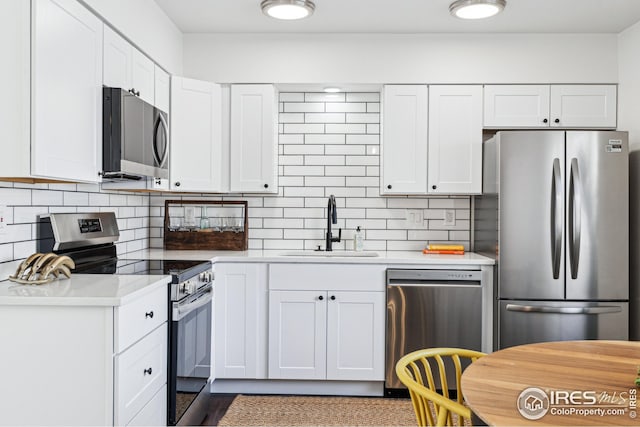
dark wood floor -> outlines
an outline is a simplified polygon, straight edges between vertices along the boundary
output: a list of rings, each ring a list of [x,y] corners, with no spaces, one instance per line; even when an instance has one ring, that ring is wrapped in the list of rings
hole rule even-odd
[[[238,394],[211,394],[209,401],[209,406],[207,415],[201,424],[201,425],[206,426],[217,426],[220,420],[224,415],[231,404],[233,400]]]

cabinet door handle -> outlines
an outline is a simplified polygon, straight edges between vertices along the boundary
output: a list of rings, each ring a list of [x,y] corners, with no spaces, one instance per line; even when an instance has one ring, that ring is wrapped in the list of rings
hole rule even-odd
[[[145,318],[153,318],[154,316],[154,312],[152,311],[148,312],[145,313]]]
[[[433,190],[436,190],[437,188],[436,184],[435,186],[434,184],[432,187]]]
[[[336,296],[334,295],[333,295],[329,298],[332,300],[336,300]]]
[[[268,184],[264,184],[264,187],[265,189],[269,187],[269,185]]]
[[[560,119],[558,118],[557,118],[553,121],[556,123],[560,123]]]
[[[548,119],[546,117],[544,120],[543,118],[543,123],[548,123]]]
[[[178,187],[182,184],[179,182],[175,182],[174,186],[175,185],[177,187]]]
[[[318,298],[321,302],[324,298],[321,294]]]
[[[151,375],[152,373],[152,367],[147,368],[149,369],[144,369],[144,373],[143,373],[144,375],[148,374]]]
[[[392,189],[392,185],[387,185],[387,189]]]

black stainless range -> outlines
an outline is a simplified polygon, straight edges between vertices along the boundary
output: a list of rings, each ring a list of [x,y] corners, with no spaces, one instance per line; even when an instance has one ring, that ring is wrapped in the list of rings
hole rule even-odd
[[[119,237],[117,222],[114,213],[52,214],[41,216],[38,226],[38,252],[53,252],[70,256],[77,265],[73,273],[94,274],[158,274],[171,276],[171,283],[168,289],[169,318],[167,390],[167,424],[172,425],[199,425],[206,415],[209,395],[208,385],[211,374],[211,327],[213,288],[213,275],[211,261],[128,259],[118,259],[115,243]]]

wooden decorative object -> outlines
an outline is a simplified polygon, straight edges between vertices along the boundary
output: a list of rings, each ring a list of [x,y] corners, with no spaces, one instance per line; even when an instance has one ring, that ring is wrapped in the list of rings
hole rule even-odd
[[[217,201],[195,200],[165,200],[164,229],[164,249],[169,250],[233,250],[242,251],[248,249],[248,205],[246,201]],[[210,228],[203,230],[199,229],[189,230],[183,227],[176,231],[170,230],[170,205],[177,206],[195,205],[206,206],[239,206],[243,208],[243,229],[238,232],[229,230],[219,231]]]

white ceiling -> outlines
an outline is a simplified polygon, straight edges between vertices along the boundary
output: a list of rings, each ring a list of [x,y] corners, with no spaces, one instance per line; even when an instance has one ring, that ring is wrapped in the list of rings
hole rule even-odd
[[[454,0],[315,0],[316,10],[312,17],[297,22],[277,21],[262,14],[259,5],[261,0],[155,0],[183,33],[407,33],[499,32],[510,33],[618,33],[640,20],[640,0],[509,0],[505,11],[500,15],[481,21],[465,21],[454,18],[448,13],[448,6]]]

